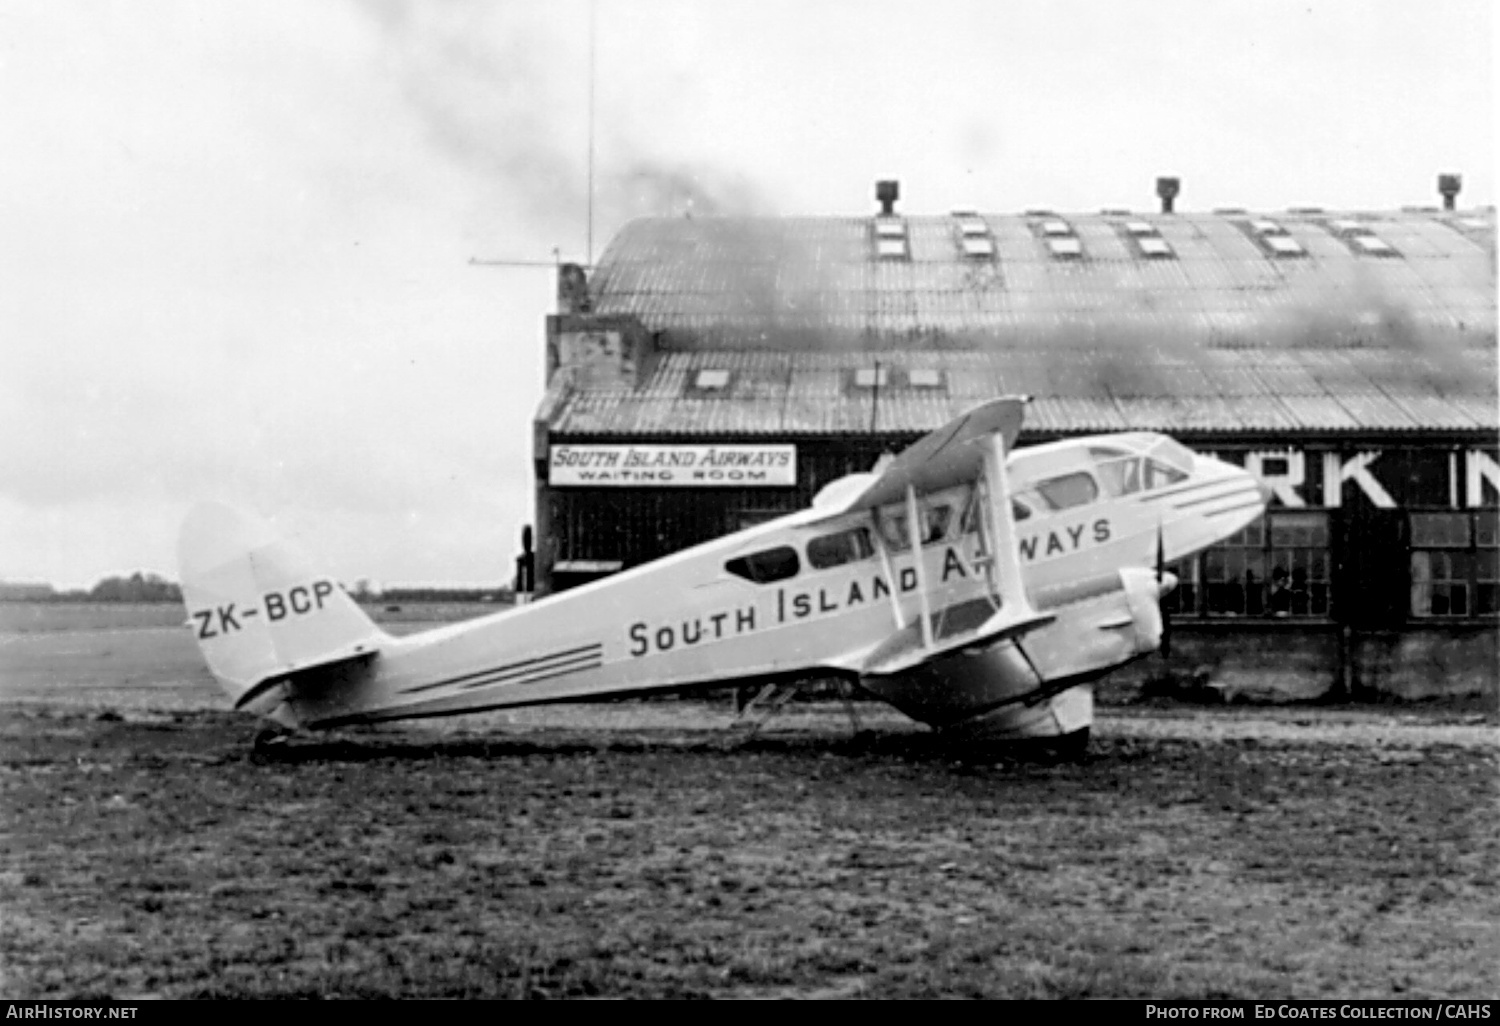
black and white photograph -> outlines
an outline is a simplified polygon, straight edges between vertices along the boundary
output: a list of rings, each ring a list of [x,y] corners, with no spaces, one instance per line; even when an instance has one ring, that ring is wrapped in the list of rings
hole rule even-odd
[[[0,996],[10,1016],[150,1017],[149,1001],[267,999],[1116,999],[1127,1017],[1491,1017],[1500,963],[1500,352],[1497,341],[1495,8],[1486,0],[117,0],[0,0]]]

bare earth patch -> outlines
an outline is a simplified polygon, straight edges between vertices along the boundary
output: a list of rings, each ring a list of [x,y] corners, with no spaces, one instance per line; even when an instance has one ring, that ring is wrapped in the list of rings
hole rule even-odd
[[[957,749],[893,716],[869,717],[876,731],[853,739],[836,706],[800,709],[749,743],[724,734],[727,706],[684,702],[547,710],[302,737],[261,756],[248,748],[254,724],[199,704],[112,703],[105,718],[84,703],[47,702],[41,688],[0,705],[0,991],[12,997],[141,996],[983,996],[1492,997],[1500,945],[1495,719],[1280,710],[1106,710],[1083,764],[1020,760],[1004,749]]]

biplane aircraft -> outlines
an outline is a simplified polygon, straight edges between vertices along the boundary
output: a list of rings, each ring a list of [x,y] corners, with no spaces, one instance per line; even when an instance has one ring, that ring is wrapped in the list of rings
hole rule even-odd
[[[565,592],[475,620],[399,638],[381,631],[332,577],[320,573],[264,523],[215,504],[197,507],[184,523],[178,553],[189,626],[234,705],[288,728],[315,728],[559,702],[579,702],[689,688],[826,677],[852,682],[918,721],[964,734],[1002,738],[1047,737],[1085,744],[1092,719],[1092,681],[1159,646],[1163,627],[1159,601],[1177,582],[1163,567],[1227,537],[1262,515],[1270,491],[1243,469],[1197,453],[1160,434],[1136,432],[1079,438],[1014,449],[1027,400],[1007,397],[977,406],[874,468],[827,484],[808,508]]]

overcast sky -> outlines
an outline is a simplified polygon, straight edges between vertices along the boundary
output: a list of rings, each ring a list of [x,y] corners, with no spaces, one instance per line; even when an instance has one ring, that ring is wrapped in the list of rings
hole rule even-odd
[[[588,1],[257,0],[253,3],[0,1],[0,578],[85,586],[101,575],[148,568],[174,576],[176,527],[193,501],[215,497],[271,517],[347,580],[496,583],[508,579],[520,525],[531,518],[530,420],[542,393],[543,320],[555,290],[550,269],[471,267],[469,258],[586,259],[589,26]],[[874,210],[873,181],[899,177],[904,211],[1153,208],[1157,174],[1183,177],[1179,209],[1315,205],[1381,209],[1434,201],[1437,172],[1462,171],[1464,206],[1494,203],[1493,17],[1490,0],[1071,0],[847,0],[597,0],[595,255],[628,217],[650,214],[861,214]]]

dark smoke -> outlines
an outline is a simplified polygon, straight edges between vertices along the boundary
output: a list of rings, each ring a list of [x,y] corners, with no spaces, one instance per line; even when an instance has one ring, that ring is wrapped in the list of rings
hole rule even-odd
[[[378,28],[393,77],[437,150],[473,176],[485,216],[523,227],[547,246],[561,243],[565,256],[581,256],[589,206],[587,105],[588,89],[588,42],[586,34],[567,32],[549,4],[452,1],[437,4],[412,0],[356,0]],[[771,212],[764,193],[744,173],[728,172],[680,153],[667,156],[640,151],[628,112],[637,98],[613,93],[603,78],[596,89],[594,216],[595,253],[626,221],[639,216],[744,216]],[[600,18],[601,39],[609,26]]]

